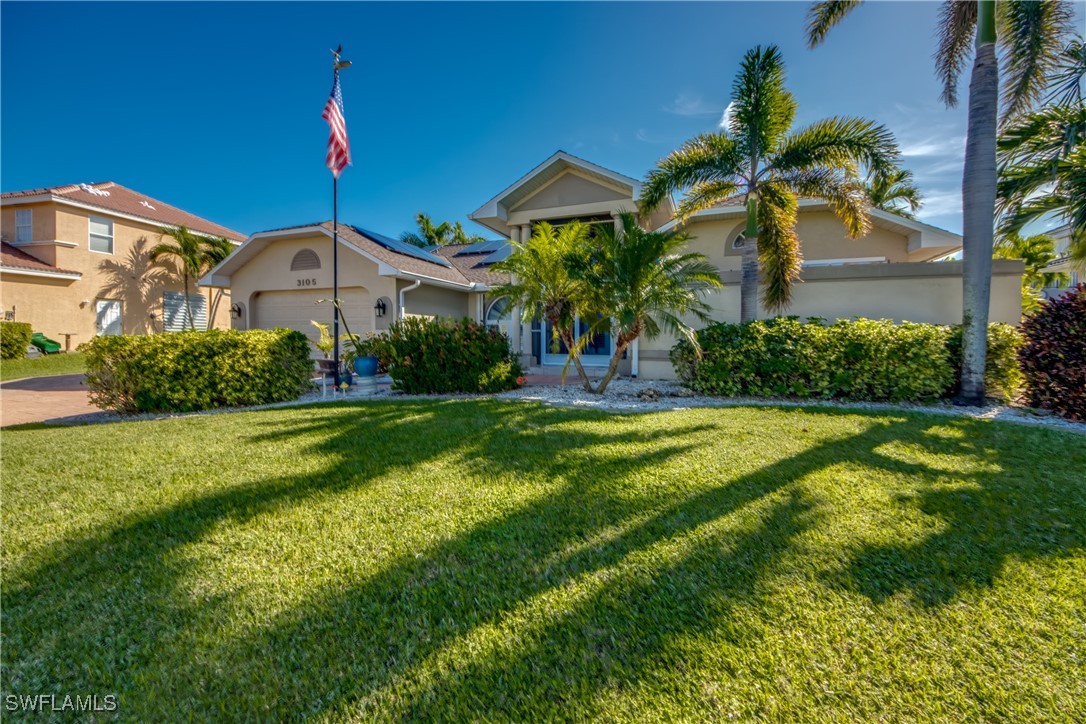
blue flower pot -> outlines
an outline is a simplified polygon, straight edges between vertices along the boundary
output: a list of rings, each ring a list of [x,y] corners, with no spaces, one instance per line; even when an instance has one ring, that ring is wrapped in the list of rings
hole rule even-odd
[[[366,356],[364,357],[357,357],[354,359],[353,366],[355,373],[360,377],[374,377],[377,373],[379,361],[377,357],[373,356]]]

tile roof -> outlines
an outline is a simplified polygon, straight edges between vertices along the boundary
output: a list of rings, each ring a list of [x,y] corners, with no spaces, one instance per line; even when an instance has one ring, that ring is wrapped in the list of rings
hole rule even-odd
[[[36,197],[48,194],[96,207],[145,219],[154,224],[172,226],[183,225],[193,230],[238,241],[245,240],[245,235],[217,224],[168,204],[139,193],[113,182],[59,186],[0,194],[2,201],[17,203],[20,199]]]
[[[0,242],[0,267],[12,269],[23,269],[37,271],[81,275],[80,272],[58,268],[42,261],[7,242]]]

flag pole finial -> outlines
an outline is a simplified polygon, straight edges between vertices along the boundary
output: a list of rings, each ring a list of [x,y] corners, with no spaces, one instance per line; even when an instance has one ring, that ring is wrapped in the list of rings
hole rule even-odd
[[[338,71],[349,67],[353,64],[348,60],[341,60],[342,44],[339,44],[336,49],[330,51],[333,55],[333,63],[334,71]]]

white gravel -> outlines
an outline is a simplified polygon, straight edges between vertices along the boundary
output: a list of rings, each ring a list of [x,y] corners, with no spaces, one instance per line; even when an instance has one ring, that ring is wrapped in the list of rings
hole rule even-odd
[[[615,378],[603,396],[587,393],[572,374],[566,384],[530,386],[491,396],[496,399],[533,401],[555,406],[627,413],[698,408],[719,408],[745,406],[788,407],[828,407],[840,409],[917,412],[1050,427],[1086,435],[1086,424],[1065,420],[1045,411],[1012,405],[992,404],[982,408],[956,406],[949,403],[930,404],[779,400],[758,398],[720,398],[698,395],[677,382]],[[127,416],[108,411],[49,421],[49,424],[88,424],[161,419],[279,408],[315,403],[385,399],[447,399],[481,397],[476,395],[411,396],[389,390],[387,375],[377,379],[385,384],[375,394],[361,395],[353,387],[347,394],[311,393],[293,401],[253,407],[227,408],[189,413],[147,413]]]

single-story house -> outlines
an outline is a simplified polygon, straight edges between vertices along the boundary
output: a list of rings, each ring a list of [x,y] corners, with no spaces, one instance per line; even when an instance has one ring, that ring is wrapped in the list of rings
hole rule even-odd
[[[31,323],[34,330],[74,347],[98,335],[151,333],[187,328],[187,308],[191,307],[198,328],[204,328],[213,305],[207,293],[190,286],[190,302],[186,306],[181,279],[155,270],[149,258],[150,249],[159,242],[161,227],[184,225],[197,235],[224,237],[238,244],[245,238],[242,234],[113,182],[69,185],[0,194],[0,282],[0,306],[5,320]],[[213,325],[228,329],[230,302],[227,296],[217,306]]]
[[[521,324],[518,312],[489,291],[501,279],[489,266],[509,254],[508,240],[527,240],[536,222],[564,223],[574,219],[611,224],[621,211],[634,211],[641,187],[640,181],[559,151],[471,213],[469,218],[503,237],[497,240],[423,250],[365,229],[343,224],[339,226],[340,293],[348,326],[354,334],[381,330],[400,315],[472,317],[503,329],[526,365],[562,365],[565,355],[552,353],[546,323]],[[871,210],[872,230],[861,239],[849,239],[842,225],[823,202],[801,201],[798,226],[805,263],[789,314],[835,318],[860,316],[937,323],[960,322],[962,297],[961,262],[939,260],[962,248],[959,235],[881,210]],[[255,233],[227,259],[202,279],[201,285],[229,289],[240,313],[233,324],[252,328],[291,327],[317,338],[310,320],[328,321],[331,307],[317,303],[332,296],[332,223],[325,222]],[[740,204],[719,206],[697,213],[689,222],[690,248],[706,255],[720,271],[724,287],[708,298],[719,321],[739,321],[741,238],[746,208]],[[1020,318],[1020,281],[1024,265],[1018,260],[996,260],[993,265],[991,320],[1017,323]],[[667,354],[676,340],[665,337],[641,341],[628,352],[620,372],[654,378],[674,376]],[[586,345],[582,358],[585,366],[606,365],[613,347],[609,334],[599,334]],[[652,228],[669,228],[674,207],[668,201],[645,223]]]

